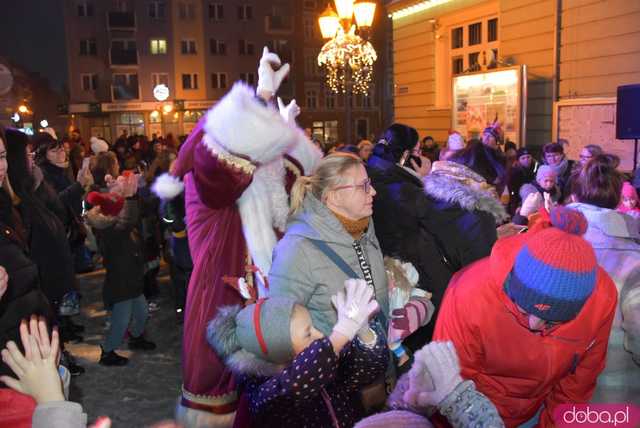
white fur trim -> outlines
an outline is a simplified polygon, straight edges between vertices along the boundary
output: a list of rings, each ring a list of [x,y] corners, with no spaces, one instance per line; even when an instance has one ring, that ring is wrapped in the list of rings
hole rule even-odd
[[[178,178],[167,173],[166,173],[159,176],[155,181],[152,186],[152,191],[160,198],[164,200],[169,200],[174,198],[180,194],[184,191],[184,183]]]
[[[251,183],[238,200],[237,204],[242,221],[244,235],[253,263],[266,275],[270,270],[272,259],[272,253],[277,241],[274,227],[284,230],[288,209],[288,199],[284,185],[284,165],[281,157],[268,164],[263,165],[256,169]],[[267,297],[267,291],[262,283],[258,280],[258,291],[260,297]]]
[[[282,155],[291,144],[295,143],[297,127],[285,123],[276,108],[266,107],[255,98],[254,89],[239,82],[233,86],[232,90],[215,105],[207,114],[205,125],[205,131],[219,144],[226,150],[232,153],[249,157],[252,161],[265,164]]]
[[[303,169],[303,175],[312,175],[315,171],[316,168],[323,157],[322,151],[306,136],[302,130],[298,130],[296,140],[293,145],[289,149],[287,154],[299,162]]]

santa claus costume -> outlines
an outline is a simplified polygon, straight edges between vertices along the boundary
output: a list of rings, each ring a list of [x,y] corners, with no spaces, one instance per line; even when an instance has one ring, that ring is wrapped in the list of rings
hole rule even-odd
[[[186,215],[189,245],[194,267],[189,284],[185,312],[182,359],[183,383],[177,418],[184,426],[231,426],[238,403],[238,395],[232,374],[206,342],[206,324],[216,316],[219,307],[243,303],[236,290],[224,283],[240,280],[257,287],[263,296],[267,293],[259,271],[268,274],[278,231],[283,231],[288,213],[287,177],[310,173],[323,155],[294,123],[299,110],[294,101],[287,106],[279,102],[280,112],[269,103],[289,70],[288,64],[281,67],[279,58],[265,48],[260,64],[258,88],[256,92],[251,88],[239,83],[207,113],[192,132],[182,148],[170,174],[161,176],[154,185],[154,191],[165,200],[185,192]],[[296,166],[296,171],[285,171]]]

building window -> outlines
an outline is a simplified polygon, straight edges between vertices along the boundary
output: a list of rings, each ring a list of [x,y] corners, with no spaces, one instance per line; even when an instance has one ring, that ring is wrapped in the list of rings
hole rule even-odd
[[[140,98],[139,94],[138,75],[133,73],[128,74],[120,73],[118,74],[113,74],[112,97],[114,101],[125,100],[135,100]]]
[[[153,55],[157,55],[166,54],[167,52],[167,43],[166,39],[151,39],[150,42],[150,53]]]
[[[315,27],[316,29],[316,24],[315,20],[311,17],[309,16],[305,16],[304,19],[304,36],[305,40],[310,40],[314,39],[315,34],[314,33]]]
[[[226,55],[226,44],[224,41],[216,39],[210,39],[210,53],[213,55]]]
[[[153,1],[149,3],[148,7],[149,17],[153,19],[164,19],[165,17],[165,11],[166,7],[165,2],[159,1]]]
[[[186,39],[181,41],[181,53],[184,55],[188,55],[186,54],[192,55],[196,54],[196,44],[195,40],[190,39]]]
[[[91,92],[97,90],[98,82],[98,78],[96,74],[81,74],[81,82],[82,90],[86,92]]]
[[[464,70],[464,64],[463,57],[456,57],[452,58],[452,74],[455,75],[461,74]]]
[[[180,3],[179,4],[179,18],[182,20],[194,20],[195,18],[195,4],[193,3],[188,3],[182,2]]]
[[[326,109],[331,110],[335,109],[336,107],[336,96],[334,92],[328,88],[325,92],[325,105]]]
[[[90,17],[94,16],[94,8],[93,3],[86,1],[82,2],[79,2],[77,6],[78,10],[78,16],[81,17]]]
[[[480,22],[469,25],[468,30],[469,31],[468,36],[468,46],[476,45],[482,43],[482,23]]]
[[[255,85],[255,73],[251,73],[253,72],[249,73],[240,73],[240,80],[244,81],[246,83],[251,86]]]
[[[219,72],[217,73],[212,73],[211,76],[211,85],[213,89],[223,89],[227,88],[227,74],[223,72]]]
[[[488,42],[493,42],[498,40],[498,18],[493,18],[488,21]]]
[[[250,5],[239,5],[238,8],[238,19],[242,21],[247,21],[252,19],[253,17],[253,13],[252,6]]]
[[[477,71],[480,67],[478,63],[479,53],[480,52],[474,52],[469,54],[468,59],[469,69],[473,71]]]
[[[498,62],[498,49],[492,49],[492,52],[493,50],[495,60],[490,64],[488,66],[489,69],[493,69],[497,68]]]
[[[97,54],[97,49],[96,40],[94,39],[82,39],[84,40],[80,40],[80,55],[83,56],[96,56]]]
[[[224,16],[224,8],[222,4],[216,3],[211,3],[213,4],[209,4],[209,18],[210,20],[219,21],[223,20]]]
[[[168,87],[169,85],[169,78],[167,73],[152,73],[151,75],[152,89],[161,84],[163,84]]]
[[[464,41],[463,36],[463,27],[458,27],[453,29],[452,30],[452,34],[451,41],[452,39],[452,44],[451,48],[454,49],[462,48],[463,46]]]
[[[253,55],[254,53],[254,44],[241,39],[240,41],[239,39],[239,54],[242,55]]]
[[[306,96],[306,108],[311,109],[316,109],[317,107],[317,91],[315,90],[307,90],[305,94]]]
[[[193,90],[198,89],[198,75],[196,74],[182,74],[182,88],[185,90]]]

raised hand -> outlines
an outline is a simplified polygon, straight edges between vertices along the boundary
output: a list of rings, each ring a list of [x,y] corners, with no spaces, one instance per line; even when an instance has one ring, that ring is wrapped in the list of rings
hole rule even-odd
[[[4,267],[0,266],[0,300],[8,288],[8,282],[9,278],[7,273]]]
[[[301,110],[297,104],[295,99],[291,101],[288,105],[285,105],[281,98],[279,96],[277,99],[278,103],[279,111],[286,123],[294,124],[297,117],[300,114]]]
[[[18,379],[7,376],[1,376],[0,380],[15,391],[32,396],[38,404],[53,401],[64,401],[62,382],[57,369],[59,350],[59,333],[54,329],[50,341],[46,324],[43,319],[32,317],[28,329],[26,320],[21,321],[20,328],[21,341],[25,350],[24,356],[13,341],[8,342],[5,349],[1,351],[2,359],[18,377]]]
[[[337,311],[338,321],[332,330],[352,340],[360,329],[368,324],[369,317],[377,311],[378,307],[378,303],[372,299],[373,295],[373,291],[364,280],[356,279],[350,279],[345,281],[345,290],[330,298]]]
[[[256,93],[267,100],[274,96],[283,80],[288,75],[290,68],[289,64],[285,64],[281,67],[281,61],[277,54],[269,52],[269,48],[265,46],[263,50],[263,54],[260,60],[258,71],[258,84]],[[274,68],[278,68],[277,72]]]
[[[420,349],[414,356],[414,363],[409,373],[409,388],[404,395],[404,400],[411,406],[418,407],[437,406],[449,395],[462,380],[460,373],[460,367],[456,351],[452,342],[432,342]]]

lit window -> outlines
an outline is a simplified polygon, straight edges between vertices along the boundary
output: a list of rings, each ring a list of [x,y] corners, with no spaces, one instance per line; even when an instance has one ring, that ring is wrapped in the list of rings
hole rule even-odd
[[[154,39],[150,40],[150,53],[153,55],[166,54],[167,52],[167,43],[165,39]]]

